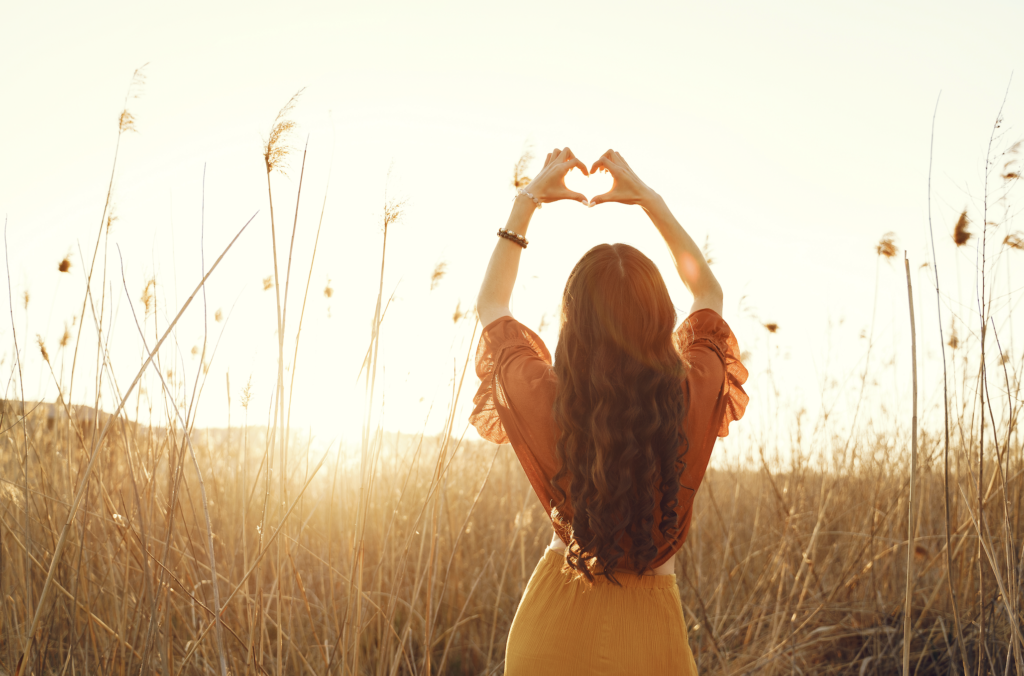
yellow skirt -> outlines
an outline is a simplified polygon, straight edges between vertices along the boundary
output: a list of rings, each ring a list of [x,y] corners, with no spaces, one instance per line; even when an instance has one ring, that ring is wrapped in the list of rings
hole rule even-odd
[[[621,588],[600,577],[592,587],[561,572],[564,559],[561,553],[548,549],[541,558],[529,581],[510,629],[506,651],[505,676],[603,676],[635,674],[666,676],[696,676],[697,669],[688,641],[675,575],[639,576],[627,573],[618,576]]]

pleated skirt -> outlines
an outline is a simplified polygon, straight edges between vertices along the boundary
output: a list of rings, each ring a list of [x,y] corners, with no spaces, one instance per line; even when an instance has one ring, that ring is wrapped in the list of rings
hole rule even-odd
[[[505,676],[617,676],[639,674],[665,676],[696,676],[697,669],[689,644],[675,575],[638,576],[627,573],[617,576],[623,586],[617,587],[601,577],[591,586],[562,572],[563,554],[549,548],[541,558],[529,581],[510,629],[506,651]]]

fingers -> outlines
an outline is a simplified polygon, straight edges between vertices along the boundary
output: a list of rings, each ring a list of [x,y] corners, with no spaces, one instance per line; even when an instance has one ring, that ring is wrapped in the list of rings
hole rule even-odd
[[[568,147],[562,151],[565,157],[561,166],[566,174],[574,168],[579,169],[586,177],[590,174],[585,164],[577,158]]]
[[[621,165],[619,164],[624,162],[618,154],[613,150],[609,149],[592,165],[591,174],[599,169],[603,169],[614,176]]]
[[[601,169],[605,170],[614,176],[618,173],[620,166],[609,157],[603,156],[594,162],[589,173],[593,173]]]
[[[571,168],[578,168],[585,176],[589,176],[589,172],[586,166],[577,158],[573,158],[570,162],[567,163],[568,165],[567,173],[573,169]]]
[[[567,165],[566,173],[574,168],[578,168],[585,176],[590,175],[586,167],[574,154],[567,146],[565,149],[566,157],[565,162]]]

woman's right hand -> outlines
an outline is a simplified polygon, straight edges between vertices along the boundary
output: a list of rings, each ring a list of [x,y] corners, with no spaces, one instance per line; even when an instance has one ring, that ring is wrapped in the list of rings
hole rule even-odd
[[[590,199],[590,206],[608,202],[614,202],[632,205],[643,205],[658,195],[642,181],[619,153],[613,150],[609,150],[592,164],[591,173],[602,170],[612,175],[613,185],[610,191]]]

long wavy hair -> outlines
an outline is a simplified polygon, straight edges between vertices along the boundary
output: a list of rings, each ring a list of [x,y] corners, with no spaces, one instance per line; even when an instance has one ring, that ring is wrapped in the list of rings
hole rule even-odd
[[[678,533],[677,499],[682,456],[686,442],[682,424],[685,408],[682,386],[684,366],[672,338],[677,316],[664,282],[654,263],[634,247],[624,244],[601,244],[586,252],[569,276],[563,295],[560,332],[553,365],[558,383],[553,412],[560,434],[555,450],[561,467],[551,482],[556,500],[554,517],[570,535],[566,556],[567,566],[592,584],[598,574],[619,585],[614,572],[624,564],[643,575],[658,554],[655,529],[666,539]],[[656,489],[660,489],[660,522],[655,524]]]

